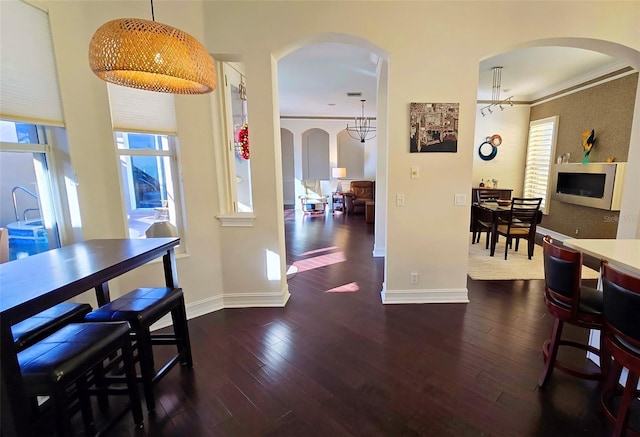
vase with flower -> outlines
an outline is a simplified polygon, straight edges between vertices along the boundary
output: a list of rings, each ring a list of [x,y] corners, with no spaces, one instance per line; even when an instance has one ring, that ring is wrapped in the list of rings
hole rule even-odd
[[[587,130],[582,133],[583,138],[582,142],[583,150],[583,157],[582,164],[589,164],[589,156],[591,152],[592,148],[596,141],[595,134],[594,130],[589,131]]]

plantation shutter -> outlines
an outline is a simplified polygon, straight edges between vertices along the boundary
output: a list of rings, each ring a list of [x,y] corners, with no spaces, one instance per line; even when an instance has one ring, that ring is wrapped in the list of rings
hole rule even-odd
[[[113,131],[177,135],[174,94],[148,91],[107,83]]]
[[[551,168],[552,158],[556,143],[558,116],[534,121],[530,122],[528,145],[527,149],[525,173],[523,193],[523,197],[542,197],[542,202],[540,208],[544,214],[548,214],[549,198],[549,180],[551,172]]]
[[[2,0],[1,4],[0,25],[0,39],[2,43],[0,62],[0,118],[7,120],[53,126],[64,126],[64,122],[48,14],[38,8],[17,0]]]

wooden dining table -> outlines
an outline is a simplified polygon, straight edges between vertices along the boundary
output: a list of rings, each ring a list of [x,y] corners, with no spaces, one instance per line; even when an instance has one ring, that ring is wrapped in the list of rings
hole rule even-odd
[[[34,436],[31,414],[11,329],[13,325],[55,305],[93,289],[99,305],[103,305],[110,300],[108,281],[157,258],[162,257],[166,287],[178,287],[174,248],[180,243],[179,238],[153,238],[149,239],[97,239],[66,246],[0,265],[0,391],[1,427],[3,436]]]
[[[483,202],[481,203],[472,203],[472,209],[471,216],[474,220],[478,219],[491,224],[490,256],[494,256],[498,237],[497,229],[501,217],[506,220],[511,209],[511,206],[502,206],[495,202]],[[538,210],[538,217],[536,221],[536,225],[540,223],[542,219],[542,212]]]

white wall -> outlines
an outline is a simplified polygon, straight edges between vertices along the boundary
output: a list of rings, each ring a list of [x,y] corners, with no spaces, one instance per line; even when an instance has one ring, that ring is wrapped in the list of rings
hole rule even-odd
[[[206,3],[207,18],[207,45],[216,53],[242,53],[247,60],[247,81],[253,92],[260,89],[264,98],[250,109],[256,132],[266,141],[273,136],[278,97],[267,99],[277,91],[277,74],[273,67],[278,58],[304,44],[324,40],[339,40],[343,35],[360,40],[374,48],[389,65],[388,118],[377,123],[388,123],[388,202],[385,301],[462,301],[466,296],[469,207],[453,206],[455,193],[468,193],[471,185],[477,109],[476,100],[479,60],[543,39],[581,36],[585,38],[603,39],[638,49],[640,42],[634,29],[639,17],[638,8],[628,2],[368,2],[364,9],[361,2],[214,2]],[[408,104],[412,102],[460,102],[459,151],[455,154],[408,154]],[[501,23],[489,32],[478,32],[478,23]],[[418,179],[410,179],[410,166],[420,166],[422,177]],[[233,16],[243,16],[243,33],[236,32]],[[405,194],[405,206],[392,206],[396,194]],[[409,283],[410,272],[418,272],[421,280],[416,286]],[[423,25],[416,21],[416,17],[439,17]],[[584,26],[590,22],[598,22],[599,26]]]
[[[627,239],[640,238],[640,196],[637,190],[640,185],[640,88],[636,92],[636,96],[634,112],[634,121],[631,134],[629,152],[625,174],[624,187],[622,197],[617,234],[616,238],[623,239]]]
[[[476,117],[476,125],[473,148],[473,161],[472,186],[477,187],[482,178],[486,182],[491,179],[498,179],[498,188],[508,188],[513,189],[512,196],[522,196],[528,132],[530,109],[528,105],[517,105],[512,107],[505,107],[504,111],[495,110],[493,114],[488,114],[484,117],[480,116]],[[502,143],[498,148],[498,152],[495,158],[489,161],[484,161],[479,157],[478,148],[481,143],[494,134],[499,134],[502,138]],[[478,105],[478,109],[483,105]]]
[[[277,2],[163,1],[156,6],[156,19],[186,30],[204,43],[215,56],[234,56],[243,60],[252,99],[248,114],[252,124],[252,174],[255,221],[252,228],[221,228],[214,217],[220,213],[216,155],[222,146],[210,102],[214,96],[181,96],[175,100],[182,156],[189,256],[178,260],[178,269],[188,304],[221,302],[238,305],[285,304],[288,294],[285,279],[271,280],[267,277],[266,250],[280,256],[281,273],[285,266],[280,133],[277,87],[277,59],[302,45],[316,41],[357,41],[379,54],[388,70],[387,103],[378,122],[384,135],[377,138],[388,158],[386,193],[388,204],[384,300],[390,302],[464,301],[466,296],[469,207],[453,206],[455,193],[469,193],[474,178],[472,170],[476,141],[478,63],[481,59],[551,38],[572,45],[618,53],[637,69],[640,44],[637,33],[640,11],[635,2],[367,2],[365,9],[362,2]],[[149,5],[145,2],[93,1],[48,1],[63,104],[73,164],[76,170],[85,238],[126,236],[119,191],[113,187],[118,177],[105,84],[93,75],[87,65],[87,45],[96,28],[109,19],[130,16],[149,17]],[[460,102],[460,125],[458,154],[410,154],[408,150],[409,103],[414,102]],[[162,283],[161,267],[156,264],[136,270],[120,282],[122,288]],[[640,128],[635,123],[631,147],[640,147]],[[478,31],[478,23],[501,23],[489,32]],[[405,195],[405,206],[392,206],[397,192]],[[421,179],[410,179],[411,166],[421,167]],[[419,272],[420,284],[409,284],[410,272]],[[630,200],[631,214],[638,214],[638,201]],[[422,23],[415,17],[439,17]],[[501,186],[510,183],[506,176]]]
[[[293,134],[289,131],[283,128],[281,129],[282,159],[282,174],[283,200],[285,205],[294,205],[296,200],[295,193],[295,158],[294,151]]]
[[[302,134],[312,129],[321,129],[329,134],[329,167],[332,168],[340,166],[338,162],[338,140],[339,136],[343,135],[347,123],[345,120],[331,119],[293,119],[288,118],[280,120],[280,126],[288,130],[293,133],[294,149],[294,161],[299,155],[300,161],[295,161],[295,168],[296,178],[299,182],[302,178],[303,157],[302,148]],[[367,179],[376,180],[377,146],[376,138],[365,142],[364,169],[364,179]],[[331,178],[327,181],[321,180],[323,194],[327,194],[336,190],[337,179]],[[343,185],[343,190],[348,188],[349,180],[354,179],[363,179],[363,177],[359,177],[351,176],[347,171],[347,176],[344,180]],[[300,195],[299,187],[296,187],[296,197]],[[300,207],[297,203],[295,208],[299,209]]]
[[[50,20],[71,159],[77,177],[80,208],[84,238],[126,238],[127,234],[118,182],[118,161],[115,151],[106,85],[92,73],[88,66],[87,53],[90,39],[97,28],[107,20],[128,16],[148,17],[149,5],[143,2],[93,2],[57,1],[48,3]],[[187,302],[210,304],[209,308],[219,308],[224,289],[222,271],[220,227],[214,217],[219,213],[216,181],[212,129],[211,96],[176,96],[176,113],[181,153],[182,174],[187,221],[184,244],[189,252],[178,259],[180,285],[184,288]],[[177,3],[173,2],[156,8],[156,19],[169,20],[176,26],[184,28],[197,38],[202,39],[202,4],[195,2]],[[117,296],[139,286],[156,286],[164,284],[161,263],[152,263],[128,274],[112,283],[112,296]],[[86,300],[92,300],[87,292]],[[232,284],[226,289],[234,289]]]

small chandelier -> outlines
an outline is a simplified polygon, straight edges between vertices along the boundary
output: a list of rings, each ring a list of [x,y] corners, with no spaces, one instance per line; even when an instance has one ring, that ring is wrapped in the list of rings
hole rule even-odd
[[[372,118],[368,118],[364,116],[364,102],[367,100],[361,100],[362,109],[361,116],[354,118],[354,126],[350,126],[347,124],[346,130],[351,137],[358,140],[362,143],[375,137],[376,127],[372,125]]]
[[[123,18],[107,22],[97,29],[91,40],[89,50],[89,61],[92,71],[103,80],[124,86],[151,91],[179,94],[204,94],[213,91],[216,86],[216,75],[213,61],[202,44],[189,34],[173,27],[155,21],[153,10],[153,0],[151,0],[152,21],[133,18]]]

